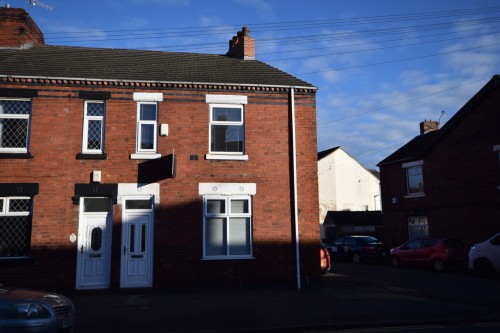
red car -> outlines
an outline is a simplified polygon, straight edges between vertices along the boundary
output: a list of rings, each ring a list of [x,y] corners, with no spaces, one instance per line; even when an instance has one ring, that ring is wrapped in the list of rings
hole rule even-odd
[[[413,239],[395,248],[391,249],[389,257],[391,265],[395,267],[402,265],[409,266],[430,267],[439,272],[444,270],[452,266],[458,268],[467,268],[467,250],[459,240],[450,238],[421,237],[421,238]]]
[[[328,250],[325,246],[321,245],[320,248],[320,265],[322,274],[324,274],[328,272],[330,270],[331,266],[331,260],[330,255]]]

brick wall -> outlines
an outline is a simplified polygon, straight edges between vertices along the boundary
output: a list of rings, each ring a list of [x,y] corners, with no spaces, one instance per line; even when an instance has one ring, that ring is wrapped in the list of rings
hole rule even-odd
[[[406,188],[405,175],[401,163],[397,163],[381,166],[381,185],[384,215],[384,224],[386,239],[393,244],[407,240],[408,234],[406,217],[416,211],[427,213],[430,234],[439,237],[456,237],[462,239],[468,246],[488,238],[500,229],[500,167],[499,152],[492,149],[500,142],[500,125],[498,113],[500,102],[500,89],[494,88],[488,93],[470,101],[471,109],[453,125],[446,134],[423,158],[425,197],[415,198],[405,198]],[[392,197],[398,197],[399,203],[392,203]]]
[[[112,95],[106,106],[106,136],[105,149],[108,160],[77,160],[76,156],[81,150],[81,143],[84,100],[77,97],[80,90],[103,90],[102,87],[31,85],[11,84],[2,87],[38,89],[38,97],[34,98],[31,131],[31,159],[0,159],[1,182],[31,182],[40,184],[40,193],[35,197],[32,238],[32,259],[29,263],[2,265],[2,282],[31,285],[34,279],[42,281],[40,285],[71,288],[75,286],[76,264],[76,243],[70,243],[70,234],[78,234],[78,206],[72,204],[75,183],[88,183],[92,170],[102,171],[102,183],[137,183],[139,165],[146,161],[129,159],[135,151],[136,105],[132,98],[133,92],[163,92],[165,101],[159,103],[159,124],[169,124],[169,136],[158,138],[158,151],[163,155],[171,154],[174,149],[177,159],[177,178],[160,180],[161,202],[155,213],[154,286],[207,283],[220,284],[248,284],[262,282],[294,280],[295,258],[291,185],[289,91],[210,91],[202,89],[182,89],[106,88]],[[205,182],[248,182],[258,184],[253,203],[253,240],[255,260],[202,261],[202,206],[197,184]],[[315,95],[303,92],[296,94],[298,189],[302,274],[310,278],[318,277],[319,272],[317,245],[319,241],[316,147]],[[205,160],[204,156],[208,151],[208,106],[204,99],[207,93],[234,94],[248,96],[248,103],[245,107],[245,146],[249,161],[227,161]],[[115,205],[113,209],[113,229],[111,285],[116,288],[119,284],[119,272],[121,232],[121,206]],[[198,160],[191,159],[191,155],[198,155]]]

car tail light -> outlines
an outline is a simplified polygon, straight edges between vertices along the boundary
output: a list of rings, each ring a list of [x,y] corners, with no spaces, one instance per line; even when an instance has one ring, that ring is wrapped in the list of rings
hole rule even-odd
[[[374,251],[375,247],[371,246],[366,246],[365,249],[366,252],[370,252]]]

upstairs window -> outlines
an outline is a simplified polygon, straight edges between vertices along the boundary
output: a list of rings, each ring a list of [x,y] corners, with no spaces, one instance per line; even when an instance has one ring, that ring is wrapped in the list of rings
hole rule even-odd
[[[84,120],[82,149],[82,153],[87,154],[102,154],[104,151],[104,133],[105,105],[104,101],[85,101],[84,108]]]
[[[30,121],[32,104],[30,99],[0,99],[0,153],[27,153],[29,148],[29,137]]]
[[[414,166],[416,167],[411,167],[406,169],[408,194],[413,194],[422,193],[424,192],[423,181],[423,177],[422,166]]]
[[[32,199],[29,197],[0,197],[0,259],[23,258],[29,256],[31,241],[32,219]]]
[[[157,103],[153,102],[138,102],[137,119],[137,153],[156,153],[157,147]]]
[[[424,190],[423,167],[423,161],[415,161],[413,162],[405,163],[401,166],[404,168],[406,174],[407,192],[407,197],[420,196],[424,196]]]
[[[210,105],[210,154],[231,154],[242,155],[244,151],[244,131],[243,110],[243,106],[239,105]]]
[[[248,156],[245,153],[245,112],[244,105],[248,104],[247,96],[235,95],[226,95],[206,94],[206,101],[209,105],[209,151],[206,157],[207,159],[230,160],[248,160]]]

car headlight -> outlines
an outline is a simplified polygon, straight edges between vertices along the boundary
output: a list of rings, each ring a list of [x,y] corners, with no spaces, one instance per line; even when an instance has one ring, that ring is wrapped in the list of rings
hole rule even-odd
[[[14,305],[14,307],[20,319],[42,319],[51,318],[51,314],[48,309],[39,304],[33,303],[19,303]]]

